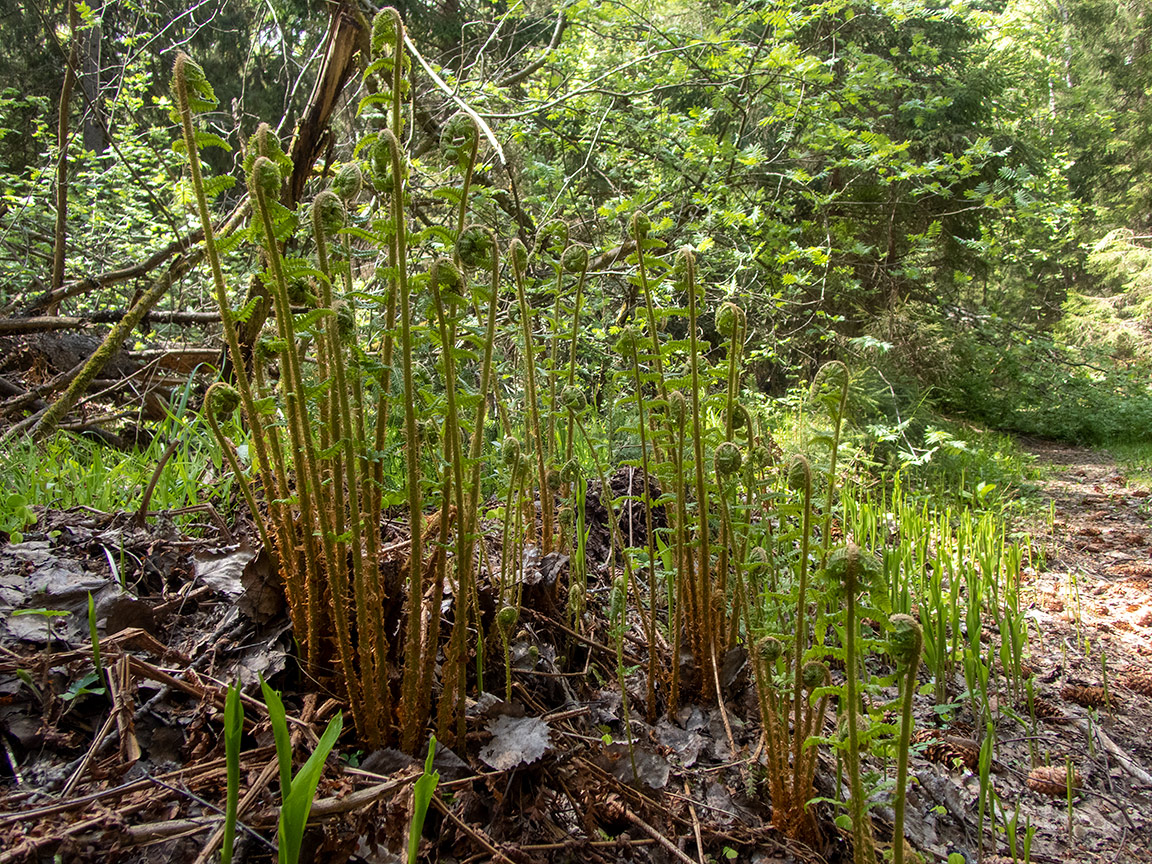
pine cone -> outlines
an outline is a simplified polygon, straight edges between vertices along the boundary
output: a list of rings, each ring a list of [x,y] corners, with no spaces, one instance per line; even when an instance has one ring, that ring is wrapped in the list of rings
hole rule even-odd
[[[1063,688],[1061,692],[1062,697],[1066,700],[1087,708],[1096,708],[1105,704],[1105,689],[1100,686],[1088,686],[1068,685]]]
[[[1040,695],[1034,695],[1032,705],[1032,710],[1037,719],[1060,723],[1066,720],[1065,714],[1058,704],[1048,697]],[[1029,707],[1026,699],[1016,706],[1026,716],[1029,712]]]
[[[983,860],[984,864],[1018,864],[1018,859],[1009,856],[995,855],[988,856],[985,856]]]
[[[1068,779],[1065,767],[1060,765],[1044,766],[1033,769],[1028,776],[1027,785],[1035,792],[1053,797],[1063,797],[1067,796]],[[1072,789],[1078,789],[1081,785],[1081,778],[1074,768],[1072,778]]]
[[[971,722],[966,720],[958,719],[950,723],[948,730],[949,734],[968,738],[972,738],[975,733],[975,728]]]
[[[1128,672],[1124,678],[1124,682],[1128,688],[1145,696],[1152,697],[1152,669],[1138,669]]]
[[[953,767],[957,760],[972,772],[978,769],[980,748],[978,743],[970,739],[947,735],[943,735],[937,730],[925,729],[914,732],[912,739],[914,743],[926,743],[925,756],[929,761],[949,767]]]

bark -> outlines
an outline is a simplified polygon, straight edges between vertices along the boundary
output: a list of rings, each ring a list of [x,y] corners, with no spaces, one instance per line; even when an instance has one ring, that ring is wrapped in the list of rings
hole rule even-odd
[[[33,437],[41,440],[52,432],[120,347],[124,340],[144,316],[170,288],[173,276],[170,269],[156,280],[140,298],[127,315],[111,329],[101,346],[96,350],[65,392],[39,420],[31,430]]]
[[[57,142],[58,152],[56,171],[56,213],[51,287],[54,291],[62,286],[66,253],[67,221],[69,116],[71,97],[76,79],[75,71],[78,62],[79,14],[75,0],[69,4],[70,51],[65,72],[58,108]],[[52,313],[56,313],[58,303],[49,308]]]
[[[80,82],[84,94],[86,107],[82,127],[83,145],[86,151],[103,155],[108,145],[101,93],[101,52],[102,30],[99,20],[103,5],[102,0],[88,0],[88,4],[92,10],[95,20],[92,26],[84,29],[79,35],[82,67]]]
[[[326,39],[324,58],[309,100],[295,130],[289,153],[295,166],[288,183],[285,205],[291,207],[301,200],[315,163],[324,152],[330,119],[336,108],[344,88],[356,68],[356,59],[361,43],[363,19],[348,0],[343,0],[332,12]]]

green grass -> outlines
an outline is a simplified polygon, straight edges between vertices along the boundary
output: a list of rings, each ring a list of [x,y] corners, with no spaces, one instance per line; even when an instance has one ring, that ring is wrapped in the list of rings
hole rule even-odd
[[[139,452],[127,453],[115,451],[69,434],[59,433],[40,445],[21,438],[0,449],[0,485],[11,494],[19,495],[31,506],[49,509],[64,509],[83,506],[106,512],[129,511],[137,509],[170,438],[161,431],[149,448]],[[149,504],[149,510],[173,510],[209,502],[218,508],[231,497],[232,476],[222,468],[220,454],[198,419],[187,426],[180,445],[161,471]],[[199,520],[199,514],[186,514],[178,518],[185,523]]]
[[[1152,441],[1138,441],[1108,445],[1107,449],[1117,461],[1128,480],[1144,486],[1152,485]]]

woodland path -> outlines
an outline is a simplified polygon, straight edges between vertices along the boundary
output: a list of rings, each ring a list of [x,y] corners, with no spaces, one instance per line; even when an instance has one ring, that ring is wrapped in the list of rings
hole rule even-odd
[[[1022,789],[1021,822],[1027,813],[1040,830],[1033,848],[1052,860],[1130,862],[1152,861],[1152,788],[1145,783],[1152,768],[1152,698],[1134,689],[1133,673],[1149,676],[1152,669],[1152,497],[1147,489],[1130,483],[1107,452],[1031,440],[1023,445],[1036,456],[1045,476],[1038,484],[1051,509],[1034,512],[1024,525],[1042,559],[1029,572],[1033,582],[1029,654],[1036,671],[1036,693],[1065,712],[1070,722],[1038,722],[1038,755],[1050,754],[1053,765],[1070,756],[1083,775],[1086,793],[1074,804],[1072,844],[1068,842],[1067,802],[1037,805],[1038,796]],[[1098,738],[1090,743],[1090,710],[1073,702],[1075,688],[1104,686],[1104,662],[1112,708],[1094,709],[1100,730],[1132,763],[1130,768]],[[1028,751],[1024,741],[1004,745],[1000,759],[1027,767]],[[1010,796],[1005,802],[1010,813],[1015,803]]]

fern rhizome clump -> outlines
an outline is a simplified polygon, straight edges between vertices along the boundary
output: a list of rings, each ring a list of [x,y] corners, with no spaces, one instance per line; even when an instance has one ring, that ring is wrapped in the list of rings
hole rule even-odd
[[[629,222],[631,284],[597,390],[580,365],[592,342],[589,307],[604,315],[587,250],[571,242],[563,222],[547,222],[534,238],[503,240],[499,218],[472,189],[483,145],[477,118],[461,113],[444,124],[439,177],[450,179],[413,205],[413,164],[402,146],[411,52],[398,13],[387,8],[374,20],[361,114],[373,128],[329,181],[318,177],[311,203],[296,210],[282,203],[285,173],[293,168],[268,126],[253,135],[246,158],[249,225],[217,237],[209,200],[227,184],[202,176],[200,149],[225,144],[197,123],[215,99],[202,71],[184,54],[175,61],[173,92],[228,354],[231,381],[210,387],[203,410],[282,578],[301,665],[346,698],[358,738],[372,748],[393,743],[412,753],[431,730],[449,746],[465,738],[465,700],[489,688],[513,698],[523,669],[512,662],[511,645],[528,619],[553,620],[567,653],[556,661],[578,672],[591,644],[611,652],[606,670],[622,691],[625,735],[634,767],[632,718],[675,717],[686,700],[723,701],[728,661],[743,657],[752,671],[763,735],[762,762],[774,825],[792,837],[811,838],[819,831],[810,802],[821,743],[843,750],[851,775],[848,807],[857,862],[874,858],[859,755],[885,724],[869,725],[867,656],[886,652],[888,643],[861,633],[861,617],[911,611],[911,596],[937,598],[939,617],[924,620],[924,654],[938,674],[979,661],[959,640],[959,585],[966,584],[969,608],[991,605],[1015,621],[1008,594],[972,576],[946,583],[893,579],[889,563],[914,574],[915,562],[885,551],[874,503],[836,482],[851,376],[839,361],[821,369],[806,404],[811,421],[800,453],[785,461],[743,384],[747,315],[730,301],[713,307],[719,363],[701,336],[708,299],[690,247],[668,255],[649,217],[638,211]],[[236,309],[223,260],[248,243],[259,266],[247,300]],[[526,608],[526,573],[550,552],[567,561],[541,608]],[[605,562],[587,555],[593,513],[607,513]],[[407,538],[384,544],[384,511],[407,513]],[[914,687],[919,651],[903,653],[905,706]],[[831,707],[849,722],[846,740],[838,744],[825,727]],[[649,649],[644,663],[629,671],[624,645],[637,639]],[[986,678],[973,666],[972,706],[988,705]],[[889,736],[906,752],[911,720],[907,711]],[[249,465],[227,435],[249,435]],[[604,426],[605,393],[624,421]],[[599,611],[606,631],[587,635]],[[480,524],[482,515],[499,517],[500,528]]]

